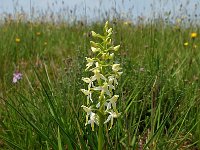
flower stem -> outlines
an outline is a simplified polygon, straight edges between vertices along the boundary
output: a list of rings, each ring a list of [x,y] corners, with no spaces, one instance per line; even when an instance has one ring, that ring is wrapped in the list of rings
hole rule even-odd
[[[99,117],[99,125],[98,138],[98,150],[102,150],[103,148],[103,118],[101,114]]]
[[[100,102],[99,115],[99,123],[98,138],[98,150],[102,150],[103,148],[103,139],[104,141],[103,137],[104,139],[103,133],[103,129],[104,119],[104,114],[103,116],[104,112],[103,108],[104,110],[103,104],[104,106],[104,99],[103,95],[104,97],[104,92],[101,92],[100,98]]]

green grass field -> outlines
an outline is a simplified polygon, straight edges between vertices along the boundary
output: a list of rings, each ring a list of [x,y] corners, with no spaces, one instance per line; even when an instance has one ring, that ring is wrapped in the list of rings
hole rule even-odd
[[[101,33],[105,22],[97,22],[90,25],[85,25],[79,22],[73,24],[61,23],[57,24],[40,22],[28,22],[7,20],[8,21],[0,25],[0,136],[0,149],[21,149],[28,150],[51,149],[55,150],[60,149],[97,149],[97,136],[98,130],[92,131],[90,126],[85,126],[85,113],[81,107],[85,102],[85,97],[80,89],[87,85],[80,79],[89,74],[84,71],[86,63],[85,57],[91,56],[90,43],[92,39],[90,31]],[[111,149],[115,150],[128,149],[140,150],[144,149],[157,150],[200,150],[200,51],[200,34],[198,26],[192,26],[186,27],[179,25],[172,25],[166,24],[161,21],[149,23],[143,23],[131,24],[120,20],[112,21],[108,25],[114,29],[113,40],[115,45],[120,44],[121,46],[116,60],[122,65],[123,73],[120,79],[118,88],[115,92],[120,95],[117,105],[119,110],[122,114],[119,118],[115,120],[112,130],[105,126],[104,139],[104,149]],[[22,73],[22,79],[16,83],[12,83],[13,75],[16,71]],[[192,32],[197,33],[197,37],[191,38]]]

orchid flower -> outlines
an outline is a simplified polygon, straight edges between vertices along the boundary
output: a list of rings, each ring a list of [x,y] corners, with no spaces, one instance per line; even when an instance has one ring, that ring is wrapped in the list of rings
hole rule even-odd
[[[82,80],[86,83],[88,83],[88,89],[89,91],[91,87],[95,85],[93,83],[94,79],[92,78],[82,78]]]
[[[109,90],[108,89],[108,83],[105,82],[103,85],[104,86],[101,86],[93,88],[93,90],[97,90],[102,91],[100,92],[104,94],[105,93],[109,96],[111,97],[111,94]]]
[[[91,124],[92,131],[94,131],[94,126],[95,124],[99,125],[99,132],[103,131],[102,126],[110,121],[111,123],[110,129],[112,128],[114,119],[120,116],[117,110],[117,100],[119,99],[119,95],[114,94],[116,89],[118,85],[118,79],[122,73],[122,69],[120,64],[115,62],[114,57],[115,59],[115,54],[119,49],[121,45],[114,46],[112,40],[112,36],[113,32],[112,28],[108,28],[108,22],[106,22],[103,30],[105,34],[101,35],[92,31],[91,33],[94,38],[98,38],[100,42],[90,41],[91,48],[90,49],[93,54],[91,58],[85,56],[87,62],[85,71],[91,72],[91,76],[87,77],[82,77],[82,81],[87,85],[87,89],[81,89],[82,93],[87,96],[87,106],[82,105],[82,107],[86,113],[86,125]],[[99,141],[101,141],[101,137],[100,139]],[[94,107],[94,109],[91,108]]]
[[[86,126],[88,122],[88,118],[91,113],[92,112],[91,107],[87,107],[83,105],[81,106],[87,114],[86,115],[86,124],[85,124]]]
[[[89,58],[86,57],[86,61],[88,62],[86,65],[87,68],[84,70],[87,70],[93,65],[94,61],[93,59]]]
[[[119,117],[121,113],[116,113],[118,112],[109,111],[111,112],[107,112],[110,114],[107,119],[104,123],[105,124],[109,122],[110,120],[111,122],[111,124],[109,130],[112,128],[114,120],[114,118],[118,118]]]
[[[91,112],[90,115],[90,121],[89,119],[88,124],[91,124],[92,131],[94,131],[94,123],[98,125],[99,125],[98,118],[98,117],[95,113]]]
[[[94,76],[91,77],[91,78],[94,82],[95,80],[100,81],[100,79],[103,79],[104,81],[108,80],[104,77],[105,76],[101,74],[99,70],[100,69],[95,69],[93,70]]]
[[[120,95],[114,95],[112,98],[107,100],[108,101],[109,101],[107,105],[107,107],[106,111],[108,111],[111,107],[112,106],[115,112],[116,110],[117,112],[116,107],[116,103],[119,96]]]
[[[92,92],[89,90],[81,89],[82,92],[86,95],[87,95],[87,104],[89,104],[89,99],[93,104],[92,96]]]

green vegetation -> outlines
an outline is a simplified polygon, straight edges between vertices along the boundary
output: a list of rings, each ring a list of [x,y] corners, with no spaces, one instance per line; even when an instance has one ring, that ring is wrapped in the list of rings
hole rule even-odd
[[[85,126],[85,113],[81,107],[86,102],[86,98],[80,89],[87,86],[80,78],[89,76],[85,69],[85,57],[92,56],[90,48],[90,42],[93,38],[91,36],[90,31],[94,31],[101,34],[105,22],[97,22],[90,25],[85,25],[81,23],[68,24],[64,23],[52,24],[54,23],[13,21],[10,20],[1,25],[0,30],[0,132],[0,149],[70,149],[97,149],[97,138],[98,130],[92,131],[91,126]],[[118,20],[120,21],[110,21],[110,26],[114,29],[113,33],[114,45],[121,45],[117,58],[123,69],[123,73],[120,79],[116,93],[120,95],[117,103],[119,112],[121,112],[120,118],[116,119],[111,130],[109,130],[109,124],[105,128],[104,149],[169,149],[173,150],[180,149],[200,149],[200,143],[200,74],[199,70],[200,66],[199,39],[199,28],[192,26],[187,28],[176,25],[171,25],[165,24],[161,21],[146,24],[140,23],[136,25]],[[12,83],[13,73],[18,72],[23,74],[23,78],[16,83]],[[198,33],[196,37],[191,37],[192,32]]]

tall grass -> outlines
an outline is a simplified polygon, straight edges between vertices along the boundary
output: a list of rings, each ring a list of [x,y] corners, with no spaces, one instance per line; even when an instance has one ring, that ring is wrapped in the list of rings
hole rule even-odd
[[[79,89],[84,87],[80,77],[88,75],[84,72],[85,64],[85,56],[92,55],[89,51],[90,31],[92,30],[101,33],[104,23],[98,22],[87,25],[76,21],[73,25],[65,23],[54,24],[50,22],[34,22],[12,21],[10,20],[1,25],[0,32],[1,39],[0,42],[0,98],[0,149],[97,149],[97,131],[91,131],[90,127],[85,126],[85,115],[81,107],[84,102],[84,96]],[[200,105],[200,92],[199,71],[200,65],[199,40],[199,36],[191,40],[190,33],[195,32],[200,35],[199,27],[191,26],[189,28],[163,23],[162,20],[155,22],[133,24],[125,22],[122,20],[111,20],[110,23],[114,30],[113,42],[121,45],[121,50],[117,60],[122,64],[124,68],[117,93],[120,93],[120,98],[118,102],[119,110],[123,114],[115,123],[112,130],[105,129],[104,137],[105,141],[104,149],[200,149],[200,113],[199,109]],[[15,71],[20,71],[23,75],[22,80],[15,84],[12,83],[12,76]],[[189,43],[189,46],[184,46],[185,41]],[[20,38],[20,42],[16,43],[16,38]]]

